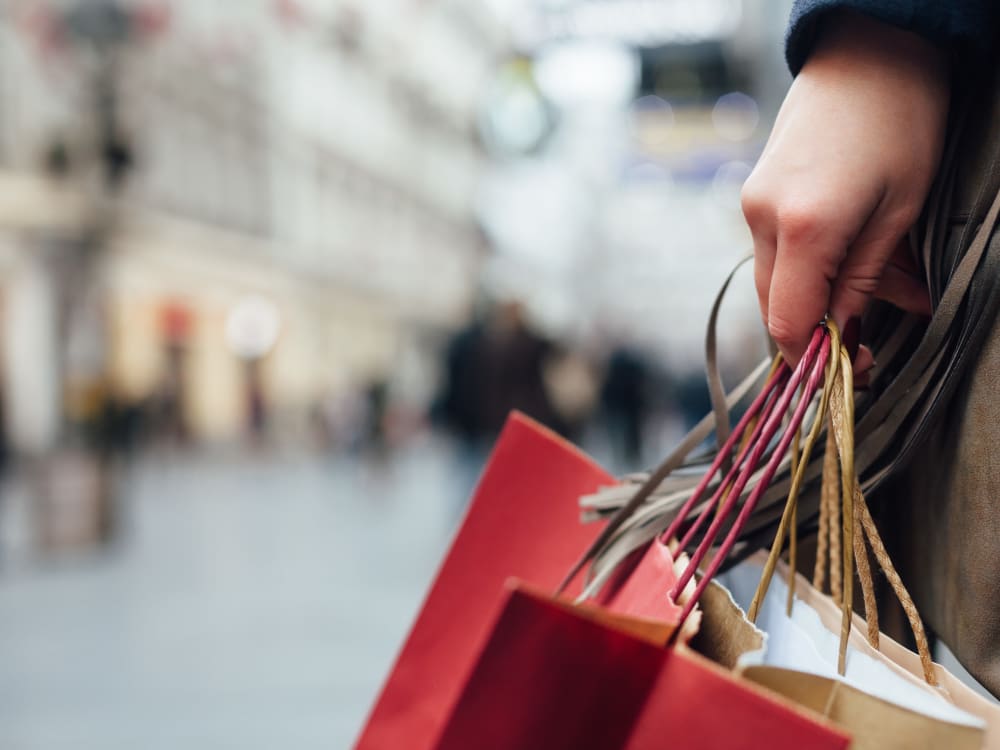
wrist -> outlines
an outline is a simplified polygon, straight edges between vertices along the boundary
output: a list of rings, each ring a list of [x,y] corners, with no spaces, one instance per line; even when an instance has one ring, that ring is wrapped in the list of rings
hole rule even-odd
[[[813,50],[803,66],[803,72],[850,70],[865,70],[874,75],[885,70],[900,82],[915,81],[922,86],[931,88],[931,93],[947,96],[949,85],[949,57],[945,50],[917,34],[854,11],[840,10],[824,16]]]

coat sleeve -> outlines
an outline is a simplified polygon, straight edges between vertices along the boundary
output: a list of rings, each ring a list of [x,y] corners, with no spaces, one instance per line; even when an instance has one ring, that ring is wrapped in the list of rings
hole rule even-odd
[[[996,34],[998,14],[995,8],[998,0],[795,0],[786,35],[786,59],[793,76],[798,73],[811,50],[819,22],[825,14],[835,10],[853,10],[903,29],[914,32],[945,48],[962,60],[973,60],[985,57]]]

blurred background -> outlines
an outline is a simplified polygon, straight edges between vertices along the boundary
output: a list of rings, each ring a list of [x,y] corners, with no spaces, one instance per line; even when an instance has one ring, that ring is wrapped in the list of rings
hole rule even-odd
[[[338,748],[350,745],[402,640],[508,409],[518,407],[578,442],[616,473],[647,468],[709,407],[703,372],[703,334],[714,293],[749,246],[738,197],[789,81],[781,42],[790,1],[744,0],[0,0],[0,748]],[[724,378],[732,386],[765,352],[749,271],[744,271],[724,307],[719,335]]]

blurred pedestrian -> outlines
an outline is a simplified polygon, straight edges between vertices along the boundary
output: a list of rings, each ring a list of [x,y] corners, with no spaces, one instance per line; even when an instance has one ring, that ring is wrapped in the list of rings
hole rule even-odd
[[[555,353],[553,345],[528,325],[522,304],[516,302],[506,302],[492,308],[480,319],[474,320],[453,338],[446,351],[444,384],[435,409],[442,424],[458,439],[459,471],[463,474],[462,499],[469,495],[489,450],[510,412],[517,409],[564,435],[567,429],[551,400],[545,382],[545,369]]]
[[[565,424],[554,407],[545,384],[544,368],[556,353],[555,347],[526,323],[523,305],[518,302],[507,302],[494,307],[483,321],[475,321],[457,335],[448,346],[445,365],[446,377],[439,411],[447,426],[463,440],[474,442],[491,441],[498,434],[511,410],[518,410],[560,432],[565,432]]]
[[[619,346],[609,356],[600,396],[602,417],[606,425],[616,463],[623,466],[637,468],[643,454],[643,434],[644,422],[648,409],[649,369],[641,356],[627,347]]]

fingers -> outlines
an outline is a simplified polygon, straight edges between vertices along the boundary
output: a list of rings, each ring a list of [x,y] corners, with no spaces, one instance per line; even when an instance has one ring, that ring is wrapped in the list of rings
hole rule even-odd
[[[843,249],[829,243],[825,250],[817,247],[823,239],[836,235],[821,230],[825,223],[819,212],[805,210],[789,215],[774,197],[772,190],[757,190],[752,179],[745,184],[742,196],[743,212],[754,238],[754,279],[762,319],[769,334],[790,366],[795,366],[804,352],[816,326],[825,316],[833,278]],[[827,262],[816,262],[818,255],[827,258]]]
[[[835,322],[842,327],[850,319],[861,315],[879,286],[889,252],[890,251],[876,247],[864,247],[853,249],[845,260],[839,272],[830,298],[829,311]]]
[[[907,312],[927,317],[932,314],[932,306],[928,290],[922,279],[914,274],[909,273],[893,263],[889,263],[883,271],[875,296],[892,304]]]
[[[775,251],[765,239],[755,239],[755,280],[761,311],[770,335],[789,363],[795,365],[804,352],[814,328],[828,312],[841,328],[862,314],[873,296],[878,296],[908,311],[923,315],[930,315],[930,300],[926,289],[917,277],[888,262],[897,241],[896,233],[880,230],[878,240],[867,239],[865,231],[848,249],[846,239],[834,231],[808,231],[808,223],[786,225],[778,237]],[[817,221],[816,226],[830,225]]]
[[[913,312],[929,312],[930,305],[929,298],[917,279],[903,271],[902,266],[905,262],[901,257],[899,265],[890,266],[890,259],[897,256],[900,244],[915,217],[908,212],[892,212],[888,207],[880,207],[869,219],[864,228],[853,243],[843,263],[838,271],[830,302],[830,313],[836,322],[842,325],[851,318],[862,314],[873,296],[882,291],[889,297],[889,301]]]
[[[774,264],[776,245],[776,239],[772,236],[754,238],[754,281],[762,320],[766,329],[768,325],[768,313],[769,293]]]
[[[754,238],[755,266],[755,283],[762,315],[770,335],[786,360],[793,366],[797,364],[805,350],[815,327],[828,312],[837,272],[847,252],[851,231],[862,222],[845,210],[842,201],[817,199],[807,201],[787,192],[765,169],[763,175],[754,175],[745,183],[742,199],[744,213]],[[835,183],[833,187],[814,190],[817,195],[840,195]]]
[[[768,301],[776,249],[776,235],[771,217],[773,213],[766,193],[752,188],[753,181],[748,179],[741,192],[741,206],[745,218],[753,236],[754,272],[754,281],[762,320],[766,329],[768,322]]]
[[[777,216],[777,245],[768,293],[767,321],[769,334],[790,364],[796,364],[803,354],[814,329],[828,312],[834,281],[847,250],[847,238],[840,229],[844,222],[823,207],[807,205],[795,210],[787,210]]]

